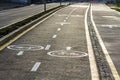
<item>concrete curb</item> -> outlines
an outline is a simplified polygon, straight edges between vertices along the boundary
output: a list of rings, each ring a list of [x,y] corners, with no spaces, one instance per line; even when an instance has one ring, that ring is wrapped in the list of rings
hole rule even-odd
[[[53,13],[62,8],[63,7],[60,7],[56,9],[49,12],[35,20],[34,20],[27,24],[23,26],[22,26],[19,28],[15,30],[7,35],[3,36],[5,37],[0,38],[0,46],[4,45],[6,43],[12,39],[19,34],[32,26],[41,20]]]

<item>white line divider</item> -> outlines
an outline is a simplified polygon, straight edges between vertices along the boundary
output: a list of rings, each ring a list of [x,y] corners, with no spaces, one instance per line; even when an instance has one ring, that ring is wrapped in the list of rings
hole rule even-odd
[[[63,21],[66,22],[66,20]]]
[[[19,56],[23,55],[24,51],[20,51],[17,55]]]
[[[58,28],[57,31],[60,31],[61,29],[62,28]]]
[[[32,67],[31,72],[36,72],[41,64],[41,62],[36,62],[34,66]]]
[[[52,39],[53,38],[56,38],[57,36],[58,35],[53,35]]]
[[[59,24],[62,26],[65,24],[61,23]]]
[[[91,20],[95,30],[96,34],[97,37],[99,42],[104,54],[105,54],[106,59],[108,63],[112,73],[115,80],[120,80],[120,77],[115,67],[115,65],[114,65],[112,60],[107,50],[101,37],[97,28],[93,19],[93,14],[91,9]]]
[[[99,76],[98,72],[95,58],[94,53],[92,46],[92,45],[91,41],[88,27],[87,20],[88,11],[90,7],[90,4],[86,11],[85,16],[85,20],[84,18],[85,22],[84,20],[85,24],[86,38],[87,42],[87,46],[89,58],[90,65],[91,75],[91,80],[99,80]]]
[[[71,50],[73,48],[71,47],[66,47],[66,50]]]
[[[47,45],[45,49],[45,50],[49,50],[51,46],[52,45]]]

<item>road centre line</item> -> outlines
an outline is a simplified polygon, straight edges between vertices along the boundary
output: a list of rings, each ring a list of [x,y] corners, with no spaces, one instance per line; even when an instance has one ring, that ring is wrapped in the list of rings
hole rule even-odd
[[[60,31],[61,29],[62,28],[58,28],[57,31]]]
[[[77,8],[74,9],[70,12],[66,18],[69,18],[70,16]]]
[[[36,62],[34,66],[32,67],[31,72],[36,72],[39,67],[41,64],[41,62]]]
[[[53,35],[52,39],[53,38],[56,38],[57,36],[58,35]]]
[[[113,76],[115,80],[120,80],[119,74],[118,73],[115,67],[115,65],[114,65],[112,60],[108,52],[107,48],[106,48],[102,39],[97,28],[95,23],[93,19],[93,15],[92,10],[91,8],[91,19],[93,26],[95,30],[95,32],[99,42],[104,54],[105,54],[105,56],[110,68]],[[92,8],[92,5],[91,6]]]
[[[95,58],[94,53],[92,46],[90,35],[88,26],[87,21],[88,9],[89,11],[90,6],[91,5],[89,5],[85,13],[85,20],[84,18],[85,22],[84,20],[85,24],[85,30],[86,34],[87,46],[89,58],[90,65],[91,75],[91,80],[99,80],[99,76],[98,72]]]
[[[66,50],[71,50],[73,48],[71,47],[66,47]]]
[[[17,55],[19,56],[23,55],[24,51],[20,51]]]
[[[55,12],[50,15],[37,23],[31,27],[19,34],[17,36],[10,40],[0,47],[0,52],[2,50],[15,41],[28,32],[40,24],[46,20],[51,17],[59,11],[59,10]]]
[[[51,46],[52,45],[47,45],[45,49],[45,50],[49,50]]]
[[[66,20],[63,21],[66,22]]]

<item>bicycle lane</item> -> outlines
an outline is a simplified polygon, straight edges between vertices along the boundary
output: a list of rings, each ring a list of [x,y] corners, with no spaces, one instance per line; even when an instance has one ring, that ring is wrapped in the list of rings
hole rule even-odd
[[[88,55],[87,50],[87,46],[85,34],[84,19],[85,12],[88,6],[89,5],[82,5],[78,4],[80,5],[75,5],[67,7],[63,9],[62,9],[46,20],[30,31],[28,32],[10,45],[2,51],[1,50],[0,59],[0,63],[1,61],[0,68],[0,79],[7,80],[80,80],[78,79],[85,80],[90,80],[91,76]]]

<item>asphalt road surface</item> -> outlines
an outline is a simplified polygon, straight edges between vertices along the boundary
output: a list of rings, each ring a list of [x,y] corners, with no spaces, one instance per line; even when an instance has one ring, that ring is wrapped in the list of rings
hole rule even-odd
[[[111,62],[112,59],[112,61],[115,66],[115,69],[114,66],[111,66],[111,69],[115,71],[111,71],[114,73],[119,75],[120,77],[120,13],[119,13],[116,11],[111,9],[107,6],[105,4],[101,4],[97,3],[99,4],[95,3],[97,4],[93,4],[92,8],[93,16],[96,26],[101,37],[106,48],[106,50],[104,47],[104,50],[107,60],[110,66],[112,64]],[[109,58],[108,59],[108,55],[109,53],[111,60]],[[118,80],[120,79],[115,79]],[[117,73],[116,71],[117,69]]]
[[[44,11],[44,5],[42,4],[36,5],[38,4],[34,5],[36,4],[32,4],[32,5],[24,7],[12,9],[0,11],[0,28],[4,27],[11,24],[15,23],[29,17],[36,14],[40,13]],[[61,4],[59,3],[51,3],[46,5],[48,6],[46,8],[47,10],[58,6]],[[66,5],[66,3],[61,3],[64,5]]]
[[[88,3],[83,3],[85,4],[77,4],[66,7],[60,10],[54,14],[49,18],[24,35],[11,44],[6,47],[5,49],[0,52],[0,80],[91,80],[91,70],[89,60],[89,56],[87,46],[86,33],[84,21],[86,11],[88,7]],[[40,10],[38,6],[36,10],[32,9],[32,7],[28,7],[28,8],[30,12],[25,13],[27,14],[31,12],[30,10],[33,10],[34,14],[37,9]],[[18,11],[14,10],[11,12],[7,13],[5,10],[6,16],[10,14],[14,11],[15,12],[18,13]],[[95,68],[93,68],[92,72],[94,72]],[[21,11],[25,12],[23,8]],[[93,79],[96,80],[98,79]]]

